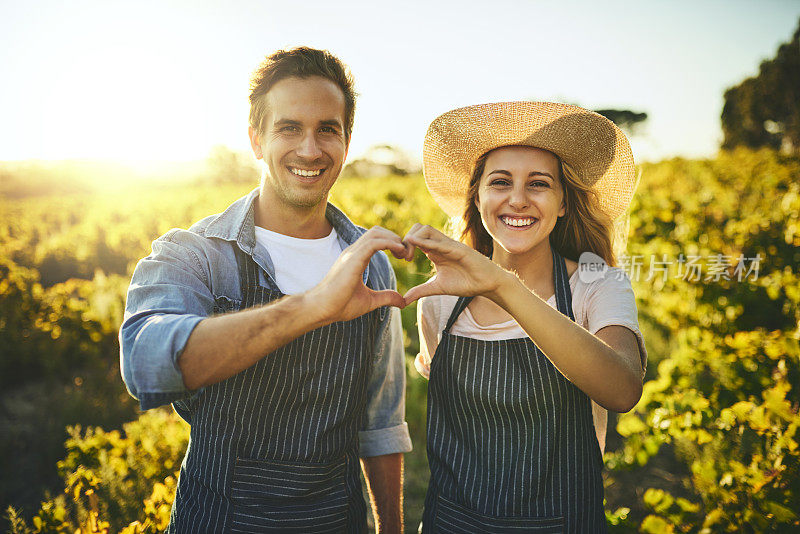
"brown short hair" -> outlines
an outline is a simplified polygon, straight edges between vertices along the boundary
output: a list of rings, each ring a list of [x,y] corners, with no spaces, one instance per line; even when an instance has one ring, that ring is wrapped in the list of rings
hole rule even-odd
[[[580,254],[587,251],[593,252],[603,258],[610,267],[616,264],[612,246],[612,222],[601,209],[595,191],[581,180],[574,171],[557,156],[560,170],[559,177],[564,192],[565,214],[559,218],[549,237],[551,246],[564,257],[578,262]],[[483,225],[480,214],[475,204],[486,162],[491,150],[477,159],[471,176],[460,236],[460,240],[491,259],[493,251],[493,240]]]
[[[251,76],[250,89],[250,109],[249,120],[250,126],[260,133],[264,131],[264,123],[268,109],[264,96],[277,82],[290,77],[308,78],[314,76],[319,76],[330,80],[341,89],[345,99],[344,133],[345,141],[349,143],[354,120],[355,100],[354,81],[346,65],[328,51],[304,47],[299,47],[287,50],[279,50],[266,57]]]

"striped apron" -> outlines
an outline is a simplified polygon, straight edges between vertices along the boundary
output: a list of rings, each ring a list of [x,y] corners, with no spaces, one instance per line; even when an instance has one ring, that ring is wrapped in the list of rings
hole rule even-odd
[[[219,383],[205,388],[189,399],[173,403],[179,414],[191,424],[191,439],[181,470],[168,533],[238,532],[243,533],[358,533],[366,531],[366,507],[359,478],[358,433],[364,420],[367,385],[378,318],[377,310],[350,321],[335,323],[309,332],[258,361],[255,365]],[[259,268],[254,259],[235,246],[243,296],[241,306],[222,296],[215,307],[215,314],[262,305],[283,296],[272,279],[267,275],[268,289],[259,285]]]
[[[472,298],[460,298],[448,321],[431,364],[428,392],[427,448],[431,477],[425,503],[422,533],[594,533],[607,531],[603,506],[602,459],[595,433],[589,397],[565,378],[529,338],[494,341],[484,341],[450,334],[450,329]],[[558,310],[574,320],[568,276],[563,258],[553,250],[554,280]]]

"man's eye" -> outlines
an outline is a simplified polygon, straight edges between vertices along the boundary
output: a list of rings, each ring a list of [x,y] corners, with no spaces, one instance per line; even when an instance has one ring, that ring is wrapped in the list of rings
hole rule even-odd
[[[322,133],[326,133],[337,134],[338,132],[339,131],[335,128],[330,126],[325,126],[319,129]]]
[[[300,129],[296,126],[290,125],[286,125],[279,128],[280,133],[281,132],[296,132]]]

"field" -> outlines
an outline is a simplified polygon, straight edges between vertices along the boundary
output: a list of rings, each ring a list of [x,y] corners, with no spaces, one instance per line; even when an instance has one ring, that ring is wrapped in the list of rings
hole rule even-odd
[[[706,160],[671,160],[641,166],[641,182],[631,210],[628,246],[620,262],[632,278],[649,357],[644,396],[633,412],[609,419],[610,434],[605,457],[606,512],[612,532],[787,532],[800,527],[800,453],[797,431],[800,420],[800,271],[800,160],[773,152],[737,150]],[[158,532],[164,527],[188,433],[187,426],[166,408],[141,414],[119,378],[117,330],[121,321],[126,288],[136,260],[148,254],[151,240],[173,227],[185,227],[206,215],[218,212],[254,187],[258,179],[224,183],[202,179],[115,181],[107,175],[91,179],[57,169],[0,167],[0,497],[7,528],[15,532]],[[420,176],[388,176],[339,180],[331,199],[363,227],[379,224],[402,235],[415,221],[443,227],[445,216],[432,201]],[[403,311],[408,375],[407,418],[416,450],[406,456],[405,511],[407,531],[416,532],[428,477],[424,446],[426,384],[412,366],[418,347],[414,305]],[[429,277],[428,261],[419,256],[414,263],[394,262],[401,292]]]

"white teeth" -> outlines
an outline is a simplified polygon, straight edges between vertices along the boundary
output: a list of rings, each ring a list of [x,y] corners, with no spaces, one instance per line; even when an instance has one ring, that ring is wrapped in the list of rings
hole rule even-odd
[[[533,218],[520,218],[502,217],[501,220],[508,225],[517,227],[526,226],[533,224],[534,220]]]
[[[320,169],[314,171],[295,168],[290,168],[290,171],[294,174],[299,176],[308,177],[318,176],[322,170]]]

